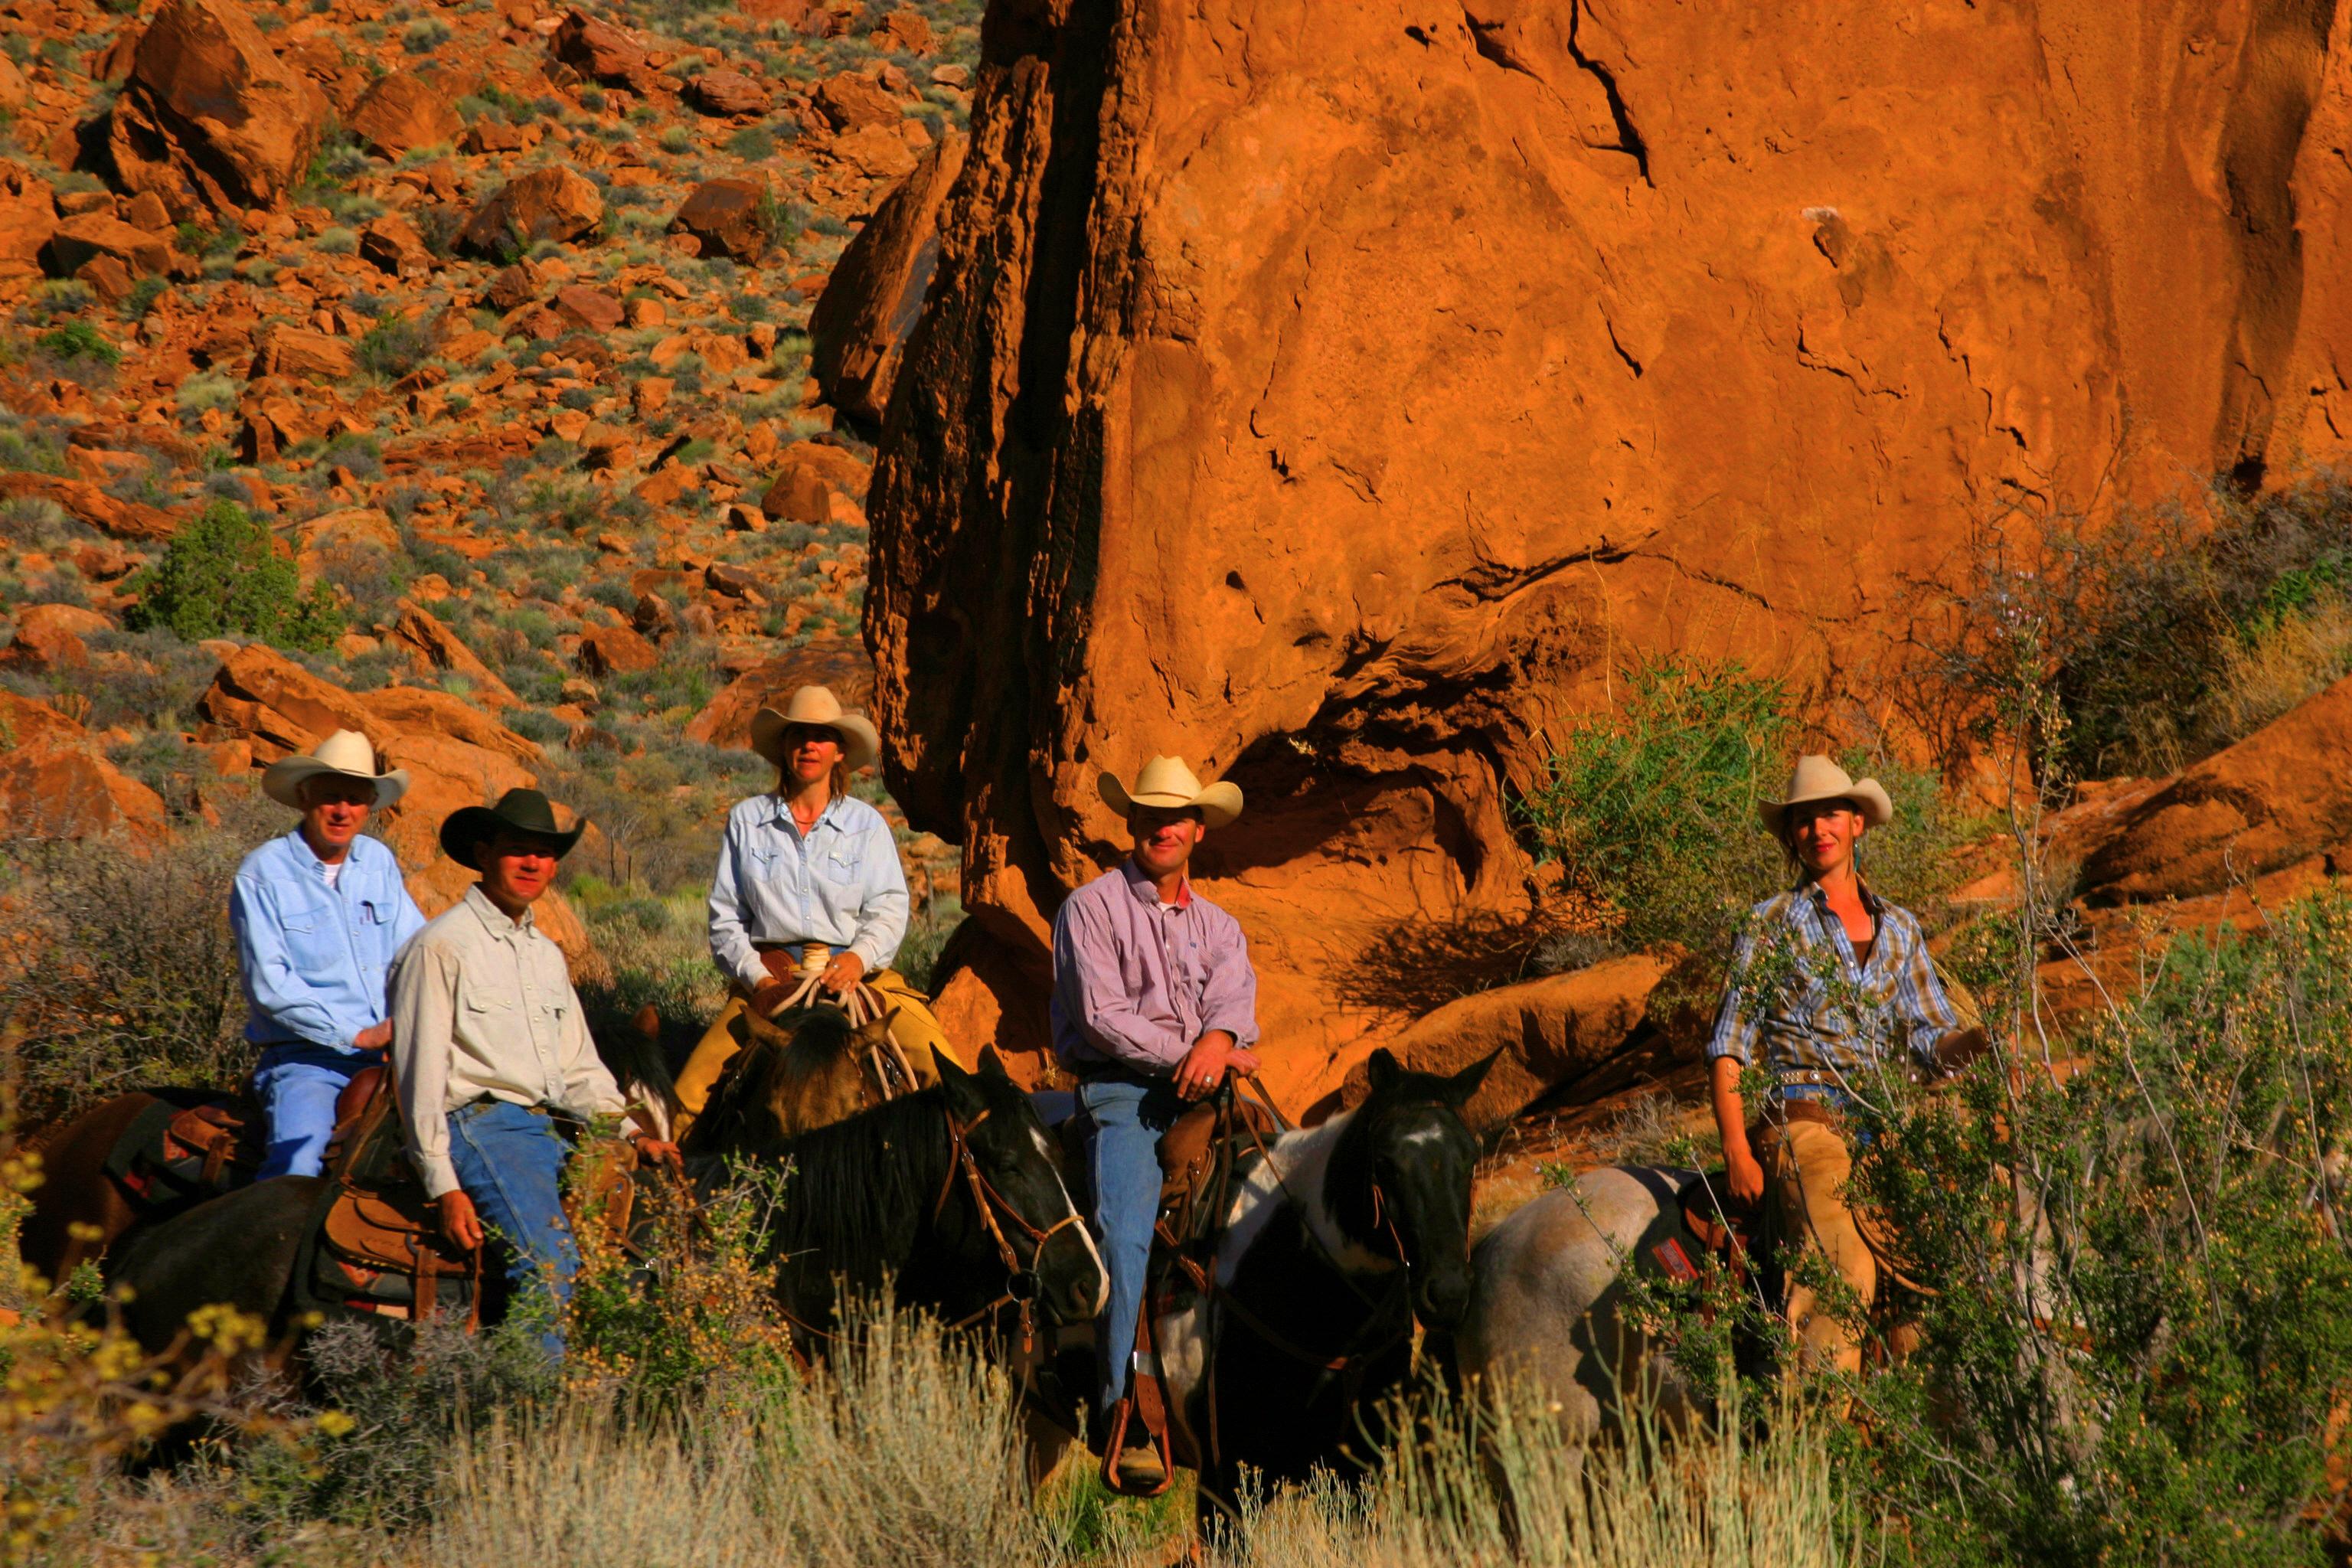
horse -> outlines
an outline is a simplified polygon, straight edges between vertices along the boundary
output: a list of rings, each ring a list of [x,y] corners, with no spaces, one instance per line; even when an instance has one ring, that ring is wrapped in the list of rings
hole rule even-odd
[[[1171,1446],[1177,1462],[1197,1471],[1204,1500],[1234,1505],[1245,1468],[1276,1481],[1306,1479],[1317,1467],[1370,1457],[1352,1446],[1364,1434],[1362,1412],[1412,1375],[1415,1320],[1433,1335],[1453,1331],[1471,1307],[1468,1231],[1473,1169],[1482,1148],[1461,1114],[1496,1059],[1490,1056],[1449,1077],[1406,1070],[1383,1048],[1370,1058],[1366,1100],[1310,1129],[1286,1132],[1241,1165],[1205,1288],[1152,1318],[1153,1342],[1167,1397]]]
[[[1465,1381],[1532,1396],[1555,1412],[1565,1438],[1579,1447],[1618,1427],[1622,1410],[1646,1407],[1669,1430],[1685,1430],[1700,1413],[1696,1396],[1664,1346],[1622,1313],[1624,1265],[1680,1237],[1683,1199],[1697,1191],[1703,1179],[1696,1171],[1618,1166],[1580,1173],[1572,1185],[1550,1190],[1515,1210],[1481,1241],[1472,1257],[1472,1302],[1454,1340],[1458,1372]]]
[[[896,1068],[900,1058],[888,1039],[888,1015],[856,1023],[836,1006],[819,1005],[780,1013],[772,1020],[745,1008],[729,1023],[740,1049],[687,1134],[686,1149],[744,1145],[768,1138],[796,1136],[844,1120],[913,1086]]]

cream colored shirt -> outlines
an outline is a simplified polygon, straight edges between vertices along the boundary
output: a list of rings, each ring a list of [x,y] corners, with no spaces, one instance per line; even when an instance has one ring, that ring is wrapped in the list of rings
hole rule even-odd
[[[394,963],[390,985],[394,1070],[409,1152],[429,1195],[436,1198],[459,1186],[449,1155],[449,1113],[486,1095],[527,1107],[545,1105],[581,1116],[633,1110],[594,1049],[562,950],[538,929],[529,910],[519,921],[509,919],[477,887],[416,934]],[[654,1128],[656,1117],[641,1111],[640,1122]]]

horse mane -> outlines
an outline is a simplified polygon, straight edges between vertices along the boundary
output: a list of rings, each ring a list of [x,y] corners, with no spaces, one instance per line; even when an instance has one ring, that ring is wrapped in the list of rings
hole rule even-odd
[[[787,1091],[836,1058],[851,1027],[845,1015],[834,1008],[801,1008],[772,1021],[748,1019],[751,1041],[730,1063],[713,1087],[693,1130],[696,1147],[705,1150],[749,1149],[774,1139],[773,1117],[769,1108]]]
[[[891,1260],[887,1248],[924,1220],[946,1177],[945,1090],[934,1088],[896,1099],[841,1121],[793,1137],[719,1145],[770,1167],[790,1163],[771,1246],[787,1255],[809,1251],[822,1239],[824,1259],[831,1270],[854,1278],[871,1278]]]

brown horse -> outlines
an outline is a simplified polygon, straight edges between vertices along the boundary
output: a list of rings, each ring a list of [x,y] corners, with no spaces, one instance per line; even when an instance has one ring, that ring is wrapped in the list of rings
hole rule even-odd
[[[62,1282],[85,1259],[94,1260],[146,1213],[145,1198],[106,1172],[108,1162],[130,1129],[153,1108],[168,1103],[157,1094],[136,1090],[110,1099],[35,1139],[31,1148],[41,1159],[42,1179],[18,1237],[21,1259],[52,1285]]]

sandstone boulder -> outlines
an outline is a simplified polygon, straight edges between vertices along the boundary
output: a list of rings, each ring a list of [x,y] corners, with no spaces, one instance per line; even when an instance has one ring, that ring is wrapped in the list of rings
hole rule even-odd
[[[875,683],[873,665],[861,647],[846,644],[829,646],[813,644],[796,650],[786,658],[758,665],[735,677],[686,728],[688,738],[728,749],[748,746],[751,721],[761,706],[787,701],[792,691],[805,684],[825,685],[846,708],[869,711]]]
[[[0,470],[0,499],[32,497],[51,500],[81,521],[117,539],[147,542],[167,541],[179,526],[175,513],[145,503],[120,500],[94,482],[28,471]]]
[[[315,88],[282,63],[235,0],[165,0],[141,37],[128,79],[110,113],[108,148],[122,187],[156,195],[178,221],[205,213],[275,205],[302,175],[318,143],[325,104]]]
[[[42,269],[41,257],[58,226],[52,190],[48,184],[17,163],[0,161],[0,279],[37,276]]]
[[[873,47],[887,52],[929,53],[934,46],[934,37],[929,19],[919,11],[902,7],[885,16],[871,37]]]
[[[112,623],[105,615],[79,606],[63,604],[39,604],[17,610],[13,638],[0,652],[0,663],[12,668],[38,670],[85,668],[90,659],[84,637],[111,629]]]
[[[358,252],[361,258],[396,277],[421,278],[432,272],[436,261],[416,227],[400,215],[388,213],[370,220],[360,232]]]
[[[833,407],[871,426],[880,426],[903,351],[929,287],[940,252],[939,217],[947,195],[961,170],[968,140],[952,134],[929,148],[845,249],[811,315],[812,372]]]
[[[347,127],[371,153],[394,162],[419,148],[454,143],[464,126],[450,100],[423,79],[407,71],[395,71],[377,79],[360,98],[347,117]]]
[[[600,333],[612,331],[621,327],[625,319],[624,308],[618,297],[606,290],[582,285],[568,285],[556,290],[549,302],[550,309],[570,324]]]
[[[1249,812],[1205,846],[1202,886],[1250,930],[1269,1038],[1333,1072],[1408,1020],[1346,1002],[1360,961],[1422,924],[1525,918],[1530,867],[1507,803],[1542,776],[1548,734],[1609,701],[1623,661],[1656,651],[1741,661],[1810,692],[1887,647],[1903,584],[1964,561],[1971,518],[1995,495],[2155,500],[2217,471],[2252,484],[2345,458],[2352,427],[2352,225],[2343,52],[2192,6],[2122,33],[2037,12],[1778,7],[1768,28],[1732,10],[1476,1],[1442,21],[1407,5],[1211,0],[1202,9],[1108,29],[1051,7],[1022,7],[1023,44],[979,68],[965,166],[944,206],[939,266],[898,372],[876,462],[866,633],[877,658],[889,786],[912,823],[965,847],[965,898],[992,940],[1035,954],[1061,897],[1124,848],[1094,776],[1171,749],[1246,792]],[[1987,177],[1991,167],[2069,171],[2060,183]]]
[[[820,81],[812,95],[811,103],[835,132],[845,132],[871,126],[896,128],[903,118],[898,101],[870,76],[845,70]]]
[[[610,626],[592,628],[582,634],[576,660],[583,672],[594,679],[651,669],[659,663],[659,651],[632,626]]]
[[[169,268],[173,252],[169,234],[147,232],[114,217],[110,213],[92,213],[67,218],[57,225],[50,244],[58,272],[71,277],[94,259],[113,258],[135,278],[163,273]]]
[[[124,833],[135,839],[159,837],[167,830],[163,802],[152,789],[121,773],[103,754],[94,735],[46,705],[0,689],[0,838],[19,842],[40,838],[80,839]]]
[[[755,79],[738,71],[719,69],[702,72],[688,83],[684,96],[697,108],[707,114],[723,117],[755,116],[765,114],[772,105],[767,89]]]
[[[514,311],[536,300],[544,283],[541,270],[527,259],[503,268],[492,278],[482,297],[485,305],[502,313]]]
[[[587,78],[613,86],[627,86],[649,71],[646,47],[630,31],[589,16],[576,8],[566,13],[550,37],[550,53]]]
[[[511,706],[519,700],[509,687],[445,624],[412,599],[400,599],[392,637],[394,643],[405,647],[423,666],[457,677],[467,682],[473,700],[493,707]]]
[[[341,380],[357,370],[353,340],[272,322],[257,332],[248,380],[257,381],[272,376],[308,380]]]
[[[604,204],[595,185],[568,167],[551,165],[529,172],[508,184],[478,207],[457,234],[457,245],[470,253],[496,259],[518,254],[541,239],[567,242],[593,231],[604,217]]]
[[[765,253],[772,238],[766,211],[774,196],[764,180],[729,177],[707,181],[695,187],[672,220],[670,231],[695,235],[704,256],[723,256],[740,262],[757,262]]]
[[[863,125],[843,133],[825,145],[824,153],[867,180],[898,180],[911,174],[918,163],[918,153],[901,130],[892,126]]]

